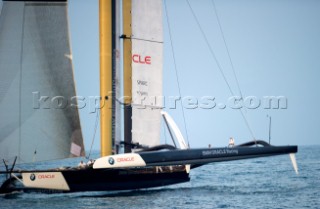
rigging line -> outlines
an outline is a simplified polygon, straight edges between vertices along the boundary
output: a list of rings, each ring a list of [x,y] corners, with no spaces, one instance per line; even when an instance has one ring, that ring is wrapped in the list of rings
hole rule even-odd
[[[164,0],[165,12],[167,22],[168,26],[169,37],[170,41],[170,45],[172,52],[173,59],[175,72],[176,76],[177,86],[178,84],[179,97],[181,98],[181,93],[180,84],[179,80],[177,67],[176,62],[175,55],[172,38],[171,29],[169,18],[169,16],[167,8],[166,0]],[[181,100],[180,98],[180,103],[182,111],[183,116],[184,126],[185,129],[188,146],[190,147],[188,133],[186,122],[184,108],[183,110],[182,98]]]
[[[217,20],[224,43],[228,56],[231,66],[236,82],[241,98],[243,101],[243,96],[240,86],[235,70],[234,65],[232,61],[228,46],[226,42],[225,36],[223,32],[219,16],[218,15],[218,14],[214,0],[211,0]]]
[[[91,145],[89,153],[87,157],[85,158],[89,159],[91,154],[92,149],[94,142],[97,128],[99,121],[100,113],[99,115],[99,110],[97,110],[97,112],[95,124],[94,132]]]
[[[194,10],[193,10],[189,1],[190,0],[186,0],[187,3],[196,22],[199,28],[201,33],[205,40],[206,44],[208,47],[211,54],[215,61],[222,76],[225,82],[226,83],[231,94],[231,95],[235,95],[232,90],[230,85],[227,79],[226,78],[225,74],[224,74],[221,66],[209,42],[206,35],[205,34],[197,17],[195,14]],[[255,137],[247,119],[244,114],[243,115],[242,109],[239,109],[243,118],[245,121],[246,125],[249,130],[250,133],[253,138],[254,140],[255,138]]]
[[[230,52],[226,41],[225,35],[224,35],[221,23],[214,0],[211,0],[212,6],[213,4],[214,11],[219,27],[223,40],[227,53],[231,66],[234,77],[236,81],[237,87],[239,91],[241,98],[242,101],[244,101],[243,99],[243,95],[238,78],[236,74],[233,62],[231,58]],[[245,120],[246,124],[248,128],[251,133],[252,137],[255,139],[252,129],[249,123],[248,119],[242,110],[241,108],[240,111],[242,115]]]
[[[215,2],[215,0],[211,0],[212,6],[213,4],[214,11],[219,27],[223,40],[227,53],[231,66],[232,71],[235,79],[236,80],[236,84],[240,94],[242,102],[243,100],[244,102],[243,95],[242,90],[241,90],[239,81],[235,71],[234,65],[232,60],[228,46],[226,40],[222,27],[221,23],[217,10]],[[246,122],[248,127],[250,127],[249,130],[250,131],[252,136],[254,136],[253,132],[248,120],[246,116],[242,110],[241,109],[241,113],[245,119],[245,123]],[[256,137],[252,137],[254,138]]]
[[[229,83],[226,78],[225,74],[223,73],[222,68],[213,50],[212,49],[211,45],[210,45],[206,35],[205,34],[202,28],[198,19],[195,14],[195,13],[190,4],[189,0],[186,0],[187,3],[196,22],[199,28],[202,35],[203,36],[208,47],[210,52],[214,59],[222,76],[228,87],[232,95],[234,95],[234,94]]]
[[[243,112],[241,108],[240,111],[240,112],[244,120],[249,131],[255,142],[256,142],[256,138],[254,134],[250,124],[249,121],[244,113]]]

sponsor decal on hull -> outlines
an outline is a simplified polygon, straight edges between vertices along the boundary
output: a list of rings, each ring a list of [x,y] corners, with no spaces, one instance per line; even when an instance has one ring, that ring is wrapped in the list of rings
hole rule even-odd
[[[28,188],[51,189],[56,190],[58,190],[69,191],[70,189],[64,177],[61,172],[35,172],[33,173],[22,173],[22,178],[24,186]]]
[[[128,153],[126,154],[122,154],[107,156],[100,158],[96,160],[93,166],[94,169],[105,168],[112,168],[129,167],[133,167],[146,166],[146,164],[139,154],[133,153]]]

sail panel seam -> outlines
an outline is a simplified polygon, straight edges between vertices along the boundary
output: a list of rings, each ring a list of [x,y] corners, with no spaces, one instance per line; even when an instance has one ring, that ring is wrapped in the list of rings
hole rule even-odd
[[[146,39],[137,38],[133,37],[128,37],[125,35],[121,35],[120,38],[123,39],[134,40],[138,40],[150,42],[159,43],[163,44],[165,42],[161,41],[157,41]]]

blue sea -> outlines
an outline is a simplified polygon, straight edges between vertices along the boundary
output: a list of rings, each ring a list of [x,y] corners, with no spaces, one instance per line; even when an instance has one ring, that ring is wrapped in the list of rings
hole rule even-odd
[[[0,196],[0,208],[60,208],[148,208],[252,208],[256,209],[285,208],[320,208],[320,145],[315,146],[300,146],[299,151],[296,156],[299,168],[299,175],[296,175],[293,169],[288,155],[229,162],[211,164],[192,170],[190,182],[171,186],[152,189],[121,192],[88,192],[64,194],[19,193]],[[76,165],[80,159],[73,159],[69,163]],[[50,167],[60,166],[60,163],[52,163]]]

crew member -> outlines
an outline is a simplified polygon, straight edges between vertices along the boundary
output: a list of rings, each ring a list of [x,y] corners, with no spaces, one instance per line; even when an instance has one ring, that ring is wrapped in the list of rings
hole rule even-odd
[[[91,159],[87,162],[87,166],[92,166],[94,164],[94,160],[92,159]]]
[[[86,164],[81,160],[79,164],[78,165],[79,168],[85,168],[86,166]]]
[[[227,146],[231,147],[234,147],[235,143],[233,137],[230,137],[229,141],[229,145]]]

